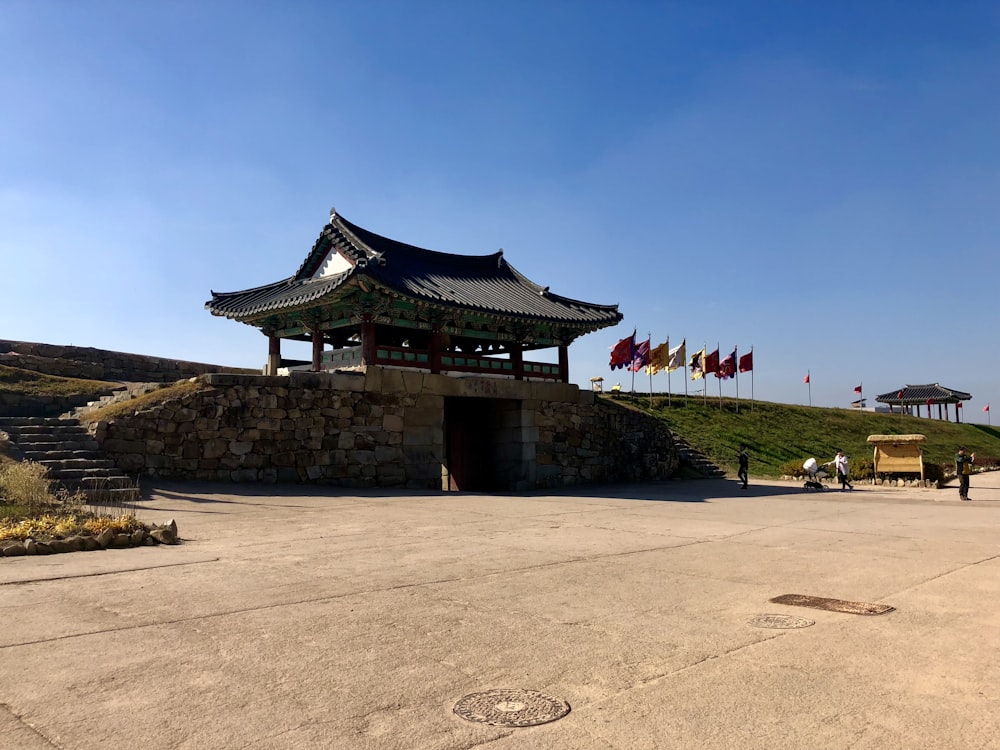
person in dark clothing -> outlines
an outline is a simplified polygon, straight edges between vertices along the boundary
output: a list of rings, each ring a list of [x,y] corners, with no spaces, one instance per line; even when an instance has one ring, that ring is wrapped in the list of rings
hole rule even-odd
[[[959,478],[959,493],[961,500],[968,501],[969,483],[969,477],[971,473],[971,467],[975,460],[975,453],[968,454],[967,456],[965,446],[960,446],[955,458],[956,472]]]
[[[749,458],[746,444],[740,444],[740,448],[738,456],[739,468],[738,475],[738,479],[742,481],[742,489],[747,489],[748,483],[748,472]]]

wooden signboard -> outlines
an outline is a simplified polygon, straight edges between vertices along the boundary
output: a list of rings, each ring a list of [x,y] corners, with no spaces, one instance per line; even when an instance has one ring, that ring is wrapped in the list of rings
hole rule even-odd
[[[924,435],[870,435],[866,441],[874,444],[874,471],[876,475],[880,473],[895,473],[899,472],[914,473],[919,472],[922,481],[924,477],[924,470],[921,443],[927,439]]]

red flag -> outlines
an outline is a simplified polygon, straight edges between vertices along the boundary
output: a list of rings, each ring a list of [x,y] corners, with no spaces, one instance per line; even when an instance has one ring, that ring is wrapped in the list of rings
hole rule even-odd
[[[985,412],[989,412],[990,410],[990,405],[988,404],[983,407],[983,411]]]
[[[956,408],[961,408],[963,407],[963,403],[960,401],[956,403]]]
[[[934,399],[932,398],[928,398],[926,402],[928,406],[929,406],[933,405],[934,401]]]
[[[862,392],[862,385],[859,385],[854,388],[854,393],[861,394]]]
[[[806,384],[810,384],[811,380],[810,379],[810,374],[806,373],[808,374],[804,377],[803,382]]]
[[[727,379],[736,375],[736,364],[737,352],[734,348],[734,351],[719,363],[719,367],[716,373],[716,377],[722,379]]]
[[[704,372],[707,376],[708,373],[719,373],[719,350],[717,349],[712,353],[705,356],[705,363]]]
[[[631,336],[621,340],[613,347],[610,360],[610,367],[612,370],[625,367],[631,364],[635,356],[635,331]]]
[[[904,391],[905,390],[900,390],[897,394],[897,399],[901,400],[903,399]]]
[[[650,352],[651,342],[648,338],[645,342],[639,342],[636,346],[633,358],[629,368],[632,372],[637,372],[650,363]]]
[[[739,358],[739,372],[742,373],[750,371],[753,369],[753,350]]]

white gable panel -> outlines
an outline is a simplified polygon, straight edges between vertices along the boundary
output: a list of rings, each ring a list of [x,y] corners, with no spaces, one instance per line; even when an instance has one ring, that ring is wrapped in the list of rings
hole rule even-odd
[[[335,250],[332,249],[312,278],[322,278],[340,273],[350,269],[353,265],[350,261]]]

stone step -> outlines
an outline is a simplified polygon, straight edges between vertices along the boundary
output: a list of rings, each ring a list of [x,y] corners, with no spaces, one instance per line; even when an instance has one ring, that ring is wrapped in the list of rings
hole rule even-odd
[[[53,460],[78,459],[99,459],[103,458],[103,454],[95,450],[73,449],[66,450],[22,450],[22,454],[25,459],[31,461],[38,461],[46,459]]]
[[[108,490],[129,489],[137,489],[136,480],[129,476],[122,474],[121,475],[104,477],[85,477],[75,483],[80,489],[90,491]]]
[[[141,490],[137,487],[127,487],[87,490],[80,488],[87,498],[87,504],[93,506],[120,506],[127,503],[134,503],[142,499]]]
[[[59,472],[67,470],[84,469],[109,469],[114,467],[113,462],[109,459],[41,459],[36,462],[49,469],[50,472]]]
[[[85,440],[77,441],[41,442],[30,442],[14,441],[22,452],[42,452],[47,453],[50,451],[97,451],[100,447],[98,442],[93,437]]]
[[[89,434],[86,430],[77,432],[69,432],[64,434],[42,433],[9,433],[13,439],[22,444],[34,443],[39,444],[54,444],[64,442],[79,442],[84,440],[91,439]]]
[[[27,425],[25,426],[13,426],[6,430],[13,435],[22,436],[34,436],[83,435],[88,434],[88,430],[85,426],[79,425]]]
[[[117,469],[109,468],[92,468],[88,469],[61,469],[54,472],[50,470],[48,478],[56,481],[65,482],[87,478],[123,476],[123,472]]]
[[[63,426],[68,425],[79,425],[79,420],[73,418],[67,419],[55,417],[2,417],[0,420],[0,428],[5,426],[16,427],[26,426],[49,425]]]

